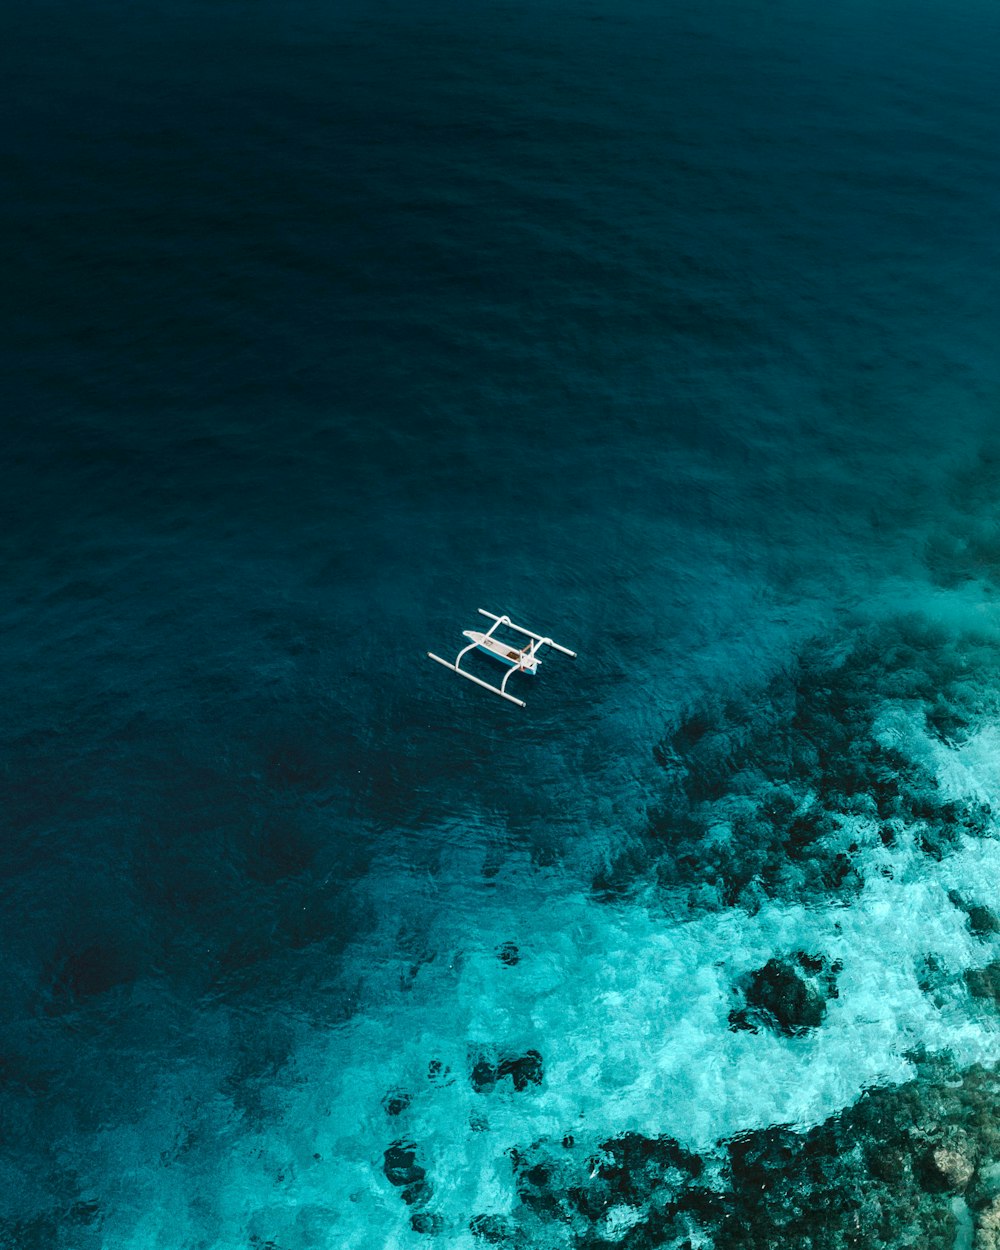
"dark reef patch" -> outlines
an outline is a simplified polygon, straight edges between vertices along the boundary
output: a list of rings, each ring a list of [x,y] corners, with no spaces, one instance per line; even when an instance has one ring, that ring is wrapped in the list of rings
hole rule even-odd
[[[628,1133],[584,1147],[578,1136],[569,1150],[562,1140],[544,1140],[510,1154],[520,1203],[511,1216],[478,1216],[471,1224],[478,1236],[491,1244],[564,1246],[569,1250],[658,1250],[710,1244],[714,1250],[780,1250],[807,1246],[814,1250],[849,1250],[876,1245],[891,1250],[953,1250],[959,1233],[974,1238],[975,1250],[1000,1250],[1000,1072],[975,1066],[960,1074],[941,1062],[921,1064],[918,1078],[903,1087],[867,1091],[852,1108],[807,1131],[779,1125],[736,1135],[701,1157],[668,1138]]]
[[[835,897],[849,901],[864,885],[859,853],[908,841],[937,861],[948,855],[961,837],[992,835],[994,824],[989,805],[945,800],[927,760],[908,753],[901,742],[888,743],[879,718],[899,710],[922,716],[930,735],[950,744],[964,740],[979,721],[998,712],[1000,669],[993,644],[983,636],[953,636],[915,615],[857,629],[849,638],[808,644],[791,665],[761,690],[700,707],[666,737],[653,752],[664,773],[664,793],[644,835],[594,875],[594,896],[609,902],[652,880],[662,889],[685,894],[692,909],[739,906],[753,913],[766,898],[790,901]],[[859,816],[871,833],[857,834]]]
[[[990,1000],[1000,1008],[1000,961],[995,961],[981,968],[969,969],[964,973],[964,978],[969,990],[973,997]]]
[[[497,953],[498,959],[504,964],[508,966],[515,966],[519,963],[520,955],[519,950],[516,944],[512,941],[506,941],[498,948]]]
[[[385,1150],[383,1158],[383,1172],[390,1183],[400,1189],[400,1196],[408,1206],[421,1206],[431,1199],[433,1192],[432,1186],[426,1178],[426,1171],[417,1161],[417,1147],[413,1142],[404,1140],[395,1141]]]
[[[702,1173],[702,1160],[669,1137],[652,1138],[631,1132],[601,1142],[588,1153],[565,1144],[566,1140],[536,1143],[525,1152],[514,1150],[511,1155],[519,1198],[527,1220],[524,1231],[529,1242],[537,1240],[538,1222],[546,1226],[550,1238],[553,1229],[561,1229],[567,1245],[595,1247],[619,1240],[613,1226],[627,1210],[629,1229],[620,1245],[660,1244],[641,1240],[645,1235],[659,1240],[683,1230],[676,1220],[682,1193]]]
[[[541,1085],[544,1075],[544,1065],[542,1055],[537,1050],[529,1049],[522,1055],[510,1055],[497,1058],[490,1053],[476,1052],[470,1057],[471,1067],[470,1078],[473,1089],[480,1093],[490,1092],[503,1078],[510,1077],[515,1090],[523,1092],[533,1085]]]
[[[744,992],[747,1007],[730,1012],[730,1027],[735,1030],[742,1029],[756,1031],[758,1027],[768,1027],[786,1036],[799,1036],[820,1026],[825,1016],[827,1000],[838,996],[836,980],[841,965],[798,951],[791,959],[773,958],[749,975]]]
[[[948,896],[953,905],[966,913],[968,926],[971,932],[979,938],[986,939],[995,934],[1000,932],[1000,920],[992,910],[985,906],[969,902],[962,897],[958,892],[951,890]]]
[[[406,1111],[412,1100],[412,1095],[408,1092],[396,1090],[387,1094],[383,1101],[383,1108],[388,1116],[395,1117]]]

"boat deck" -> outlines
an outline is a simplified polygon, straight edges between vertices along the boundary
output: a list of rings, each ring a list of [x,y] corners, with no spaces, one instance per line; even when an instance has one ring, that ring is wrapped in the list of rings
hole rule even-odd
[[[533,674],[537,667],[538,659],[530,655],[530,648],[520,650],[505,642],[483,632],[472,630],[464,630],[463,635],[471,640],[482,651],[514,667],[523,667],[524,672]]]

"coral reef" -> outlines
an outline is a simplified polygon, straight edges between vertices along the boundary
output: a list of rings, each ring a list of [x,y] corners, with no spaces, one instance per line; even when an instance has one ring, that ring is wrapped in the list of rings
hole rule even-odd
[[[586,1146],[578,1137],[540,1141],[510,1154],[519,1203],[511,1214],[479,1214],[470,1221],[471,1231],[486,1244],[507,1248],[539,1246],[584,1250],[686,1250],[702,1246],[722,1250],[846,1250],[877,1245],[888,1250],[950,1250],[963,1239],[977,1250],[1000,1248],[1000,1072],[977,1066],[958,1074],[942,1062],[919,1061],[917,1078],[902,1087],[867,1091],[854,1107],[810,1130],[778,1125],[740,1134],[700,1157],[667,1137],[651,1138],[632,1132]]]

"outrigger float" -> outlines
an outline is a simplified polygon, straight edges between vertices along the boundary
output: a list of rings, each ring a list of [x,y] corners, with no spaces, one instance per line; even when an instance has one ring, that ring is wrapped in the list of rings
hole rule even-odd
[[[516,671],[534,676],[541,661],[537,654],[544,645],[575,659],[576,653],[554,642],[551,638],[539,635],[516,624],[507,615],[498,615],[479,608],[479,613],[495,622],[486,631],[464,630],[462,635],[471,642],[461,649],[453,662],[428,651],[428,657],[472,682],[521,707],[526,706],[524,702],[506,691],[507,682]],[[479,650],[509,667],[499,686],[490,684],[461,667],[461,660],[472,650]],[[501,625],[531,640],[525,646],[505,642],[493,635]]]

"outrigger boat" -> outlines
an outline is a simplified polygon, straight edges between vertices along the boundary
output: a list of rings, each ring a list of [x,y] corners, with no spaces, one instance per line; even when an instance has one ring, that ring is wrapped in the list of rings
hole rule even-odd
[[[536,634],[512,622],[508,616],[495,614],[479,608],[479,613],[495,622],[484,632],[477,630],[463,630],[463,636],[471,641],[460,650],[453,663],[433,653],[427,653],[431,659],[497,695],[524,708],[525,702],[506,692],[507,683],[515,671],[534,676],[541,661],[537,653],[544,645],[575,659],[576,653],[554,642],[550,638]],[[479,650],[509,667],[499,686],[490,684],[461,667],[461,660],[472,650]],[[527,644],[519,647],[516,643],[507,643],[495,636],[495,631],[502,625],[530,640]]]

